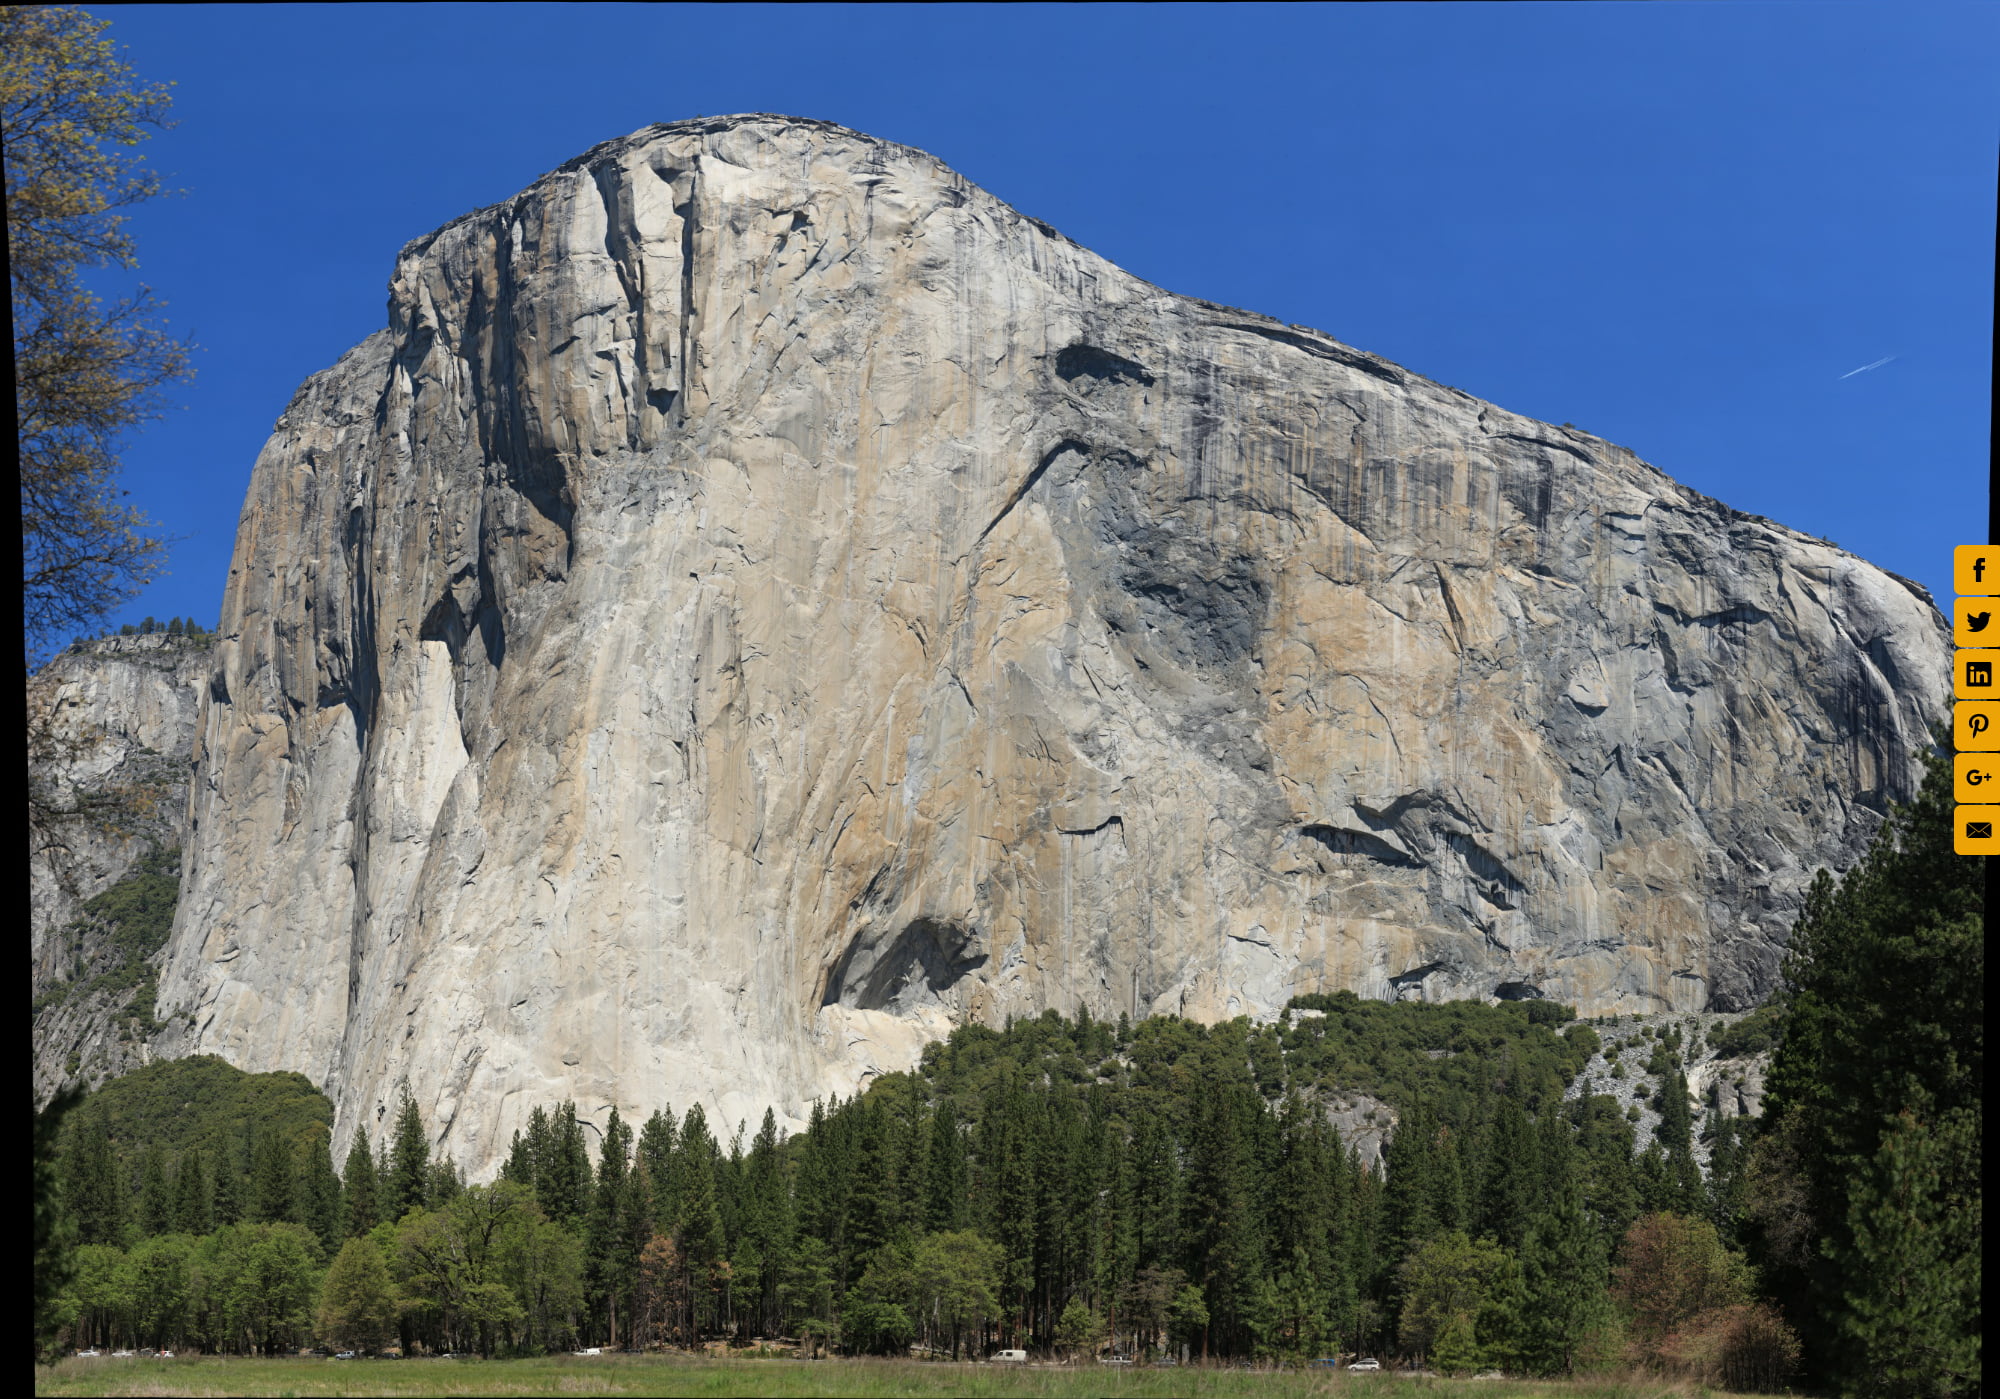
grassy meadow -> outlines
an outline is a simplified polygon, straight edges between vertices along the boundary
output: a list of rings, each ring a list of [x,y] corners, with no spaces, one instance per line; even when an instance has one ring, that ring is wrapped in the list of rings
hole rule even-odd
[[[1488,1399],[1694,1399],[1724,1399],[1716,1393],[1666,1381],[1622,1380],[1573,1381],[1449,1380],[1434,1377],[1233,1369],[1115,1369],[1103,1366],[1012,1366],[905,1361],[831,1360],[816,1362],[640,1356],[561,1357],[526,1360],[427,1359],[339,1362],[308,1358],[265,1360],[221,1357],[68,1359],[36,1370],[35,1394],[57,1396],[463,1396],[558,1395],[705,1396],[971,1396],[975,1399],[1084,1399],[1088,1396],[1139,1399],[1198,1396],[1202,1399],[1300,1399],[1337,1394],[1346,1399],[1402,1399],[1406,1396],[1478,1395]]]

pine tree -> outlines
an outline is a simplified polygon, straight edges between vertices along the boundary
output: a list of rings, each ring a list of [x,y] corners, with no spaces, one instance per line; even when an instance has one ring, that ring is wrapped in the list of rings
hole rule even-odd
[[[628,1205],[628,1154],[632,1135],[613,1106],[607,1123],[586,1223],[585,1248],[587,1291],[593,1309],[605,1315],[611,1344],[618,1344],[621,1292],[629,1294],[630,1282],[623,1255],[627,1242],[624,1216]],[[631,1326],[628,1312],[625,1325]]]
[[[389,1171],[384,1186],[387,1220],[398,1221],[410,1210],[426,1206],[429,1180],[429,1143],[420,1111],[405,1085],[393,1133]]]
[[[245,1183],[231,1142],[222,1142],[217,1155],[210,1159],[212,1189],[211,1194],[213,1222],[218,1227],[242,1222],[245,1210]]]
[[[147,1148],[143,1161],[139,1220],[141,1237],[151,1237],[171,1232],[174,1226],[174,1207],[164,1148],[156,1142]]]
[[[1693,1155],[1692,1116],[1686,1079],[1677,1060],[1663,1077],[1657,1099],[1661,1117],[1654,1133],[1663,1150],[1664,1182],[1662,1203],[1651,1207],[1685,1215],[1700,1214],[1705,1200],[1705,1192],[1699,1169]]]
[[[215,1226],[212,1180],[203,1153],[191,1149],[181,1156],[174,1177],[174,1211],[173,1226],[176,1231],[199,1236],[208,1234]]]
[[[266,1127],[258,1131],[253,1139],[251,1180],[249,1189],[248,1218],[253,1223],[299,1222],[300,1216],[293,1165],[293,1151],[275,1128]]]
[[[728,1248],[716,1192],[716,1146],[706,1127],[705,1114],[698,1103],[689,1109],[680,1136],[679,1173],[680,1214],[676,1239],[683,1267],[687,1270],[690,1303],[697,1308],[696,1325],[713,1301],[704,1290],[716,1264],[726,1259]]]
[[[63,1179],[62,1199],[77,1231],[79,1245],[106,1245],[122,1248],[126,1241],[129,1189],[121,1182],[107,1122],[101,1112],[73,1117]]]
[[[1188,1217],[1183,1224],[1188,1245],[1187,1270],[1204,1292],[1217,1341],[1230,1349],[1245,1348],[1259,1285],[1266,1274],[1261,1208],[1254,1189],[1249,1128],[1252,1115],[1262,1116],[1248,1086],[1226,1079],[1212,1084],[1203,1099],[1189,1151]],[[1204,1354],[1211,1339],[1205,1335]]]
[[[678,1197],[674,1187],[675,1160],[678,1137],[678,1129],[670,1109],[654,1110],[640,1130],[635,1146],[635,1156],[646,1165],[653,1196],[654,1232],[671,1237],[678,1214]]]
[[[781,1324],[779,1283],[789,1260],[795,1232],[794,1216],[780,1133],[773,1112],[767,1109],[747,1162],[745,1184],[747,1206],[744,1224],[745,1237],[754,1245],[761,1260],[760,1297],[760,1327],[770,1332]]]
[[[334,1170],[330,1152],[330,1132],[317,1128],[300,1143],[296,1172],[299,1186],[301,1222],[315,1234],[328,1258],[336,1253],[343,1235],[341,1184]]]
[[[36,1359],[52,1358],[53,1344],[64,1321],[62,1297],[76,1275],[76,1224],[64,1202],[60,1154],[65,1122],[84,1097],[82,1085],[72,1084],[59,1090],[49,1104],[36,1110],[32,1125],[31,1162],[33,1217],[31,1292]]]
[[[1427,1109],[1419,1103],[1403,1114],[1384,1149],[1385,1183],[1385,1209],[1395,1239],[1391,1251],[1397,1259],[1408,1255],[1414,1248],[1443,1227],[1438,1202],[1441,1184],[1438,1157],[1439,1127]]]
[[[1566,1168],[1557,1167],[1552,1206],[1529,1228],[1521,1256],[1522,1316],[1521,1359],[1534,1374],[1553,1375],[1569,1374],[1580,1352],[1610,1319],[1607,1291],[1607,1264],[1601,1238],[1589,1219],[1580,1185]]]
[[[1940,1132],[1905,1110],[1883,1137],[1871,1170],[1857,1179],[1847,1216],[1857,1270],[1848,1277],[1842,1326],[1847,1350],[1866,1359],[1869,1370],[1846,1378],[1853,1392],[1912,1399],[1957,1391],[1977,1391],[1981,1368],[1981,1305],[1982,1243],[1978,1200],[1953,1192],[1978,1179],[1979,1143],[1970,1137],[1970,1117],[1961,1117]]]
[[[1511,1097],[1501,1100],[1488,1140],[1487,1163],[1479,1198],[1478,1231],[1493,1236],[1511,1252],[1519,1254],[1529,1227],[1544,1204],[1544,1186],[1536,1133],[1519,1104]]]
[[[619,1195],[612,1236],[617,1265],[614,1270],[622,1332],[629,1340],[638,1341],[641,1306],[640,1260],[645,1249],[655,1235],[651,1174],[644,1159],[635,1155]]]
[[[1758,1149],[1766,1180],[1795,1170],[1807,1228],[1816,1241],[1801,1265],[1767,1256],[1767,1275],[1783,1296],[1804,1343],[1809,1378],[1888,1393],[1909,1382],[1892,1377],[1913,1365],[1936,1364],[1928,1393],[1975,1392],[1978,1307],[1949,1301],[1966,1295],[1963,1276],[1945,1262],[1936,1231],[1969,1228],[1975,1244],[1981,1210],[1980,1150],[1983,1116],[1984,860],[1953,853],[1953,758],[1941,729],[1918,796],[1886,820],[1863,863],[1837,884],[1823,872],[1809,891],[1791,939],[1784,969],[1784,1029],[1767,1077],[1767,1114]],[[1924,1323],[1908,1319],[1928,1307]]]
[[[344,1232],[349,1237],[365,1237],[381,1220],[379,1189],[374,1160],[370,1152],[365,1133],[357,1129],[347,1159],[342,1181]]]
[[[464,1187],[464,1180],[455,1163],[447,1158],[440,1156],[431,1161],[426,1171],[425,1182],[425,1197],[427,1208],[442,1209],[460,1194]]]
[[[508,1157],[501,1167],[499,1178],[504,1181],[521,1185],[532,1193],[534,1185],[534,1159],[528,1142],[519,1130],[513,1132]]]

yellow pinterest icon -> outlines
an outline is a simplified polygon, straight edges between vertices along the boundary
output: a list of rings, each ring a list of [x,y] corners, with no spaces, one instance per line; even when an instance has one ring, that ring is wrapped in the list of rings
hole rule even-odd
[[[1961,701],[1955,704],[1953,716],[1953,749],[1960,753],[2000,751],[2000,700],[1992,701]]]

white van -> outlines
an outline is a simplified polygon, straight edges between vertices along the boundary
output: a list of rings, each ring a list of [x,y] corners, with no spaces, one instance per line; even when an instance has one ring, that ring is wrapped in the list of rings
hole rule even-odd
[[[1003,1349],[996,1352],[991,1359],[996,1363],[1025,1363],[1028,1355],[1024,1349]]]

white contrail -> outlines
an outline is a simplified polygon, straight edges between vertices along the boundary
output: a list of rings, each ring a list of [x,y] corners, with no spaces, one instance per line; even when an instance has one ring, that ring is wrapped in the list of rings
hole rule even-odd
[[[1892,355],[1860,367],[1837,378],[1842,379],[1880,367],[1898,358]]]

